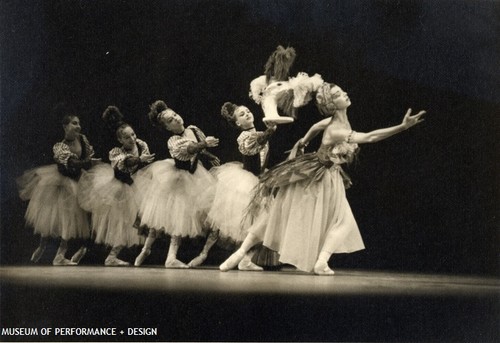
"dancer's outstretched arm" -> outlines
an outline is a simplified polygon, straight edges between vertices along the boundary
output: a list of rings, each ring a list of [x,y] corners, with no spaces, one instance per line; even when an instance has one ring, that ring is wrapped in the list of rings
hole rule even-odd
[[[353,131],[345,129],[336,129],[329,133],[328,137],[323,137],[329,141],[342,141],[348,138],[349,143],[356,143],[360,144],[367,143],[374,143],[385,139],[412,127],[423,121],[422,117],[427,111],[421,111],[415,115],[411,115],[412,110],[408,109],[403,119],[401,124],[395,126],[379,129],[366,133]],[[323,142],[327,144],[331,142]]]

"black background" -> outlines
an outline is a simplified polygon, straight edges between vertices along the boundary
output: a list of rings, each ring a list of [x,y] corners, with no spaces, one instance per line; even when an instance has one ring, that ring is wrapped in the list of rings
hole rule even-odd
[[[347,169],[354,183],[347,195],[365,241],[366,250],[352,254],[335,256],[331,262],[335,268],[371,269],[462,274],[498,275],[498,126],[499,104],[498,1],[172,1],[3,1],[1,5],[2,38],[1,49],[1,261],[2,265],[27,263],[38,241],[31,228],[25,228],[23,216],[26,206],[18,197],[14,181],[24,170],[52,162],[52,145],[64,137],[59,119],[51,116],[50,109],[61,100],[77,107],[83,130],[100,156],[105,159],[116,139],[103,128],[100,116],[107,105],[117,105],[138,134],[161,159],[167,157],[166,134],[151,127],[146,118],[149,104],[160,98],[184,117],[185,123],[198,125],[206,134],[220,137],[221,143],[215,151],[224,162],[236,159],[236,134],[219,115],[221,105],[226,101],[247,105],[255,115],[257,125],[261,128],[261,109],[248,97],[249,81],[262,74],[267,57],[279,44],[294,46],[298,56],[290,74],[301,71],[321,74],[325,80],[335,82],[348,92],[353,103],[348,112],[353,129],[366,131],[399,123],[408,107],[428,110],[426,120],[421,125],[380,143],[363,146],[358,161]],[[274,163],[284,157],[284,152],[315,122],[322,119],[314,107],[310,105],[301,110],[299,119],[292,125],[280,126],[271,143]],[[105,252],[88,255],[83,263],[102,263]],[[194,254],[203,242],[185,243],[184,255]],[[163,264],[166,242],[157,257],[151,255],[150,264]],[[218,265],[226,255],[217,248],[210,262]],[[129,258],[133,259],[139,251],[131,251]],[[41,262],[49,263],[53,255]]]

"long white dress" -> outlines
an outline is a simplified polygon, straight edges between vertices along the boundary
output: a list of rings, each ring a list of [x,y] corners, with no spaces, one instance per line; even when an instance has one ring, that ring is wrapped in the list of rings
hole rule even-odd
[[[253,200],[255,206],[267,206],[269,215],[264,225],[254,225],[250,231],[262,239],[264,245],[280,254],[280,262],[294,265],[300,270],[311,272],[322,249],[331,253],[348,253],[364,249],[364,243],[346,197],[344,182],[349,181],[340,165],[351,159],[357,148],[356,144],[343,142],[334,146],[321,146],[317,152],[303,155],[275,166],[261,177],[258,191]]]

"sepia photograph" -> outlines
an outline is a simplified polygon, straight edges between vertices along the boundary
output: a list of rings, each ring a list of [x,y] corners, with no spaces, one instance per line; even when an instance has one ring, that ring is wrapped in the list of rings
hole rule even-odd
[[[485,0],[1,0],[0,5],[0,341],[5,342],[305,342],[499,342],[499,229],[500,1]]]

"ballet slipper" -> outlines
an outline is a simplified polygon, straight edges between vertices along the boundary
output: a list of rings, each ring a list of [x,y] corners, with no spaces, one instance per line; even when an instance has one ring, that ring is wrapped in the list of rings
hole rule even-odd
[[[117,257],[113,256],[108,256],[105,261],[105,266],[109,266],[120,267],[127,266],[131,265],[129,263],[119,259]]]
[[[263,268],[250,261],[246,260],[243,260],[238,263],[238,270],[245,271],[263,271]]]
[[[190,267],[177,259],[167,259],[165,263],[165,268],[170,269],[187,269]]]
[[[75,266],[78,264],[67,259],[65,258],[63,254],[56,254],[52,264],[55,266]]]
[[[196,267],[200,265],[206,260],[207,256],[207,254],[205,253],[200,253],[198,256],[191,260],[188,264],[189,267]]]
[[[134,265],[135,267],[141,266],[145,259],[150,255],[151,251],[150,249],[142,249],[141,253],[139,254],[135,260]]]
[[[236,267],[240,261],[244,258],[245,254],[245,253],[238,250],[234,253],[224,262],[220,265],[219,269],[224,272],[226,272]]]
[[[36,263],[39,261],[45,250],[45,247],[43,246],[39,246],[34,252],[31,257],[31,262]]]
[[[86,247],[83,246],[72,256],[71,261],[77,264],[79,264],[79,263],[83,257],[84,257],[88,250]]]
[[[334,271],[329,267],[327,262],[321,261],[317,261],[314,267],[314,273],[321,276],[329,276],[334,275]]]

